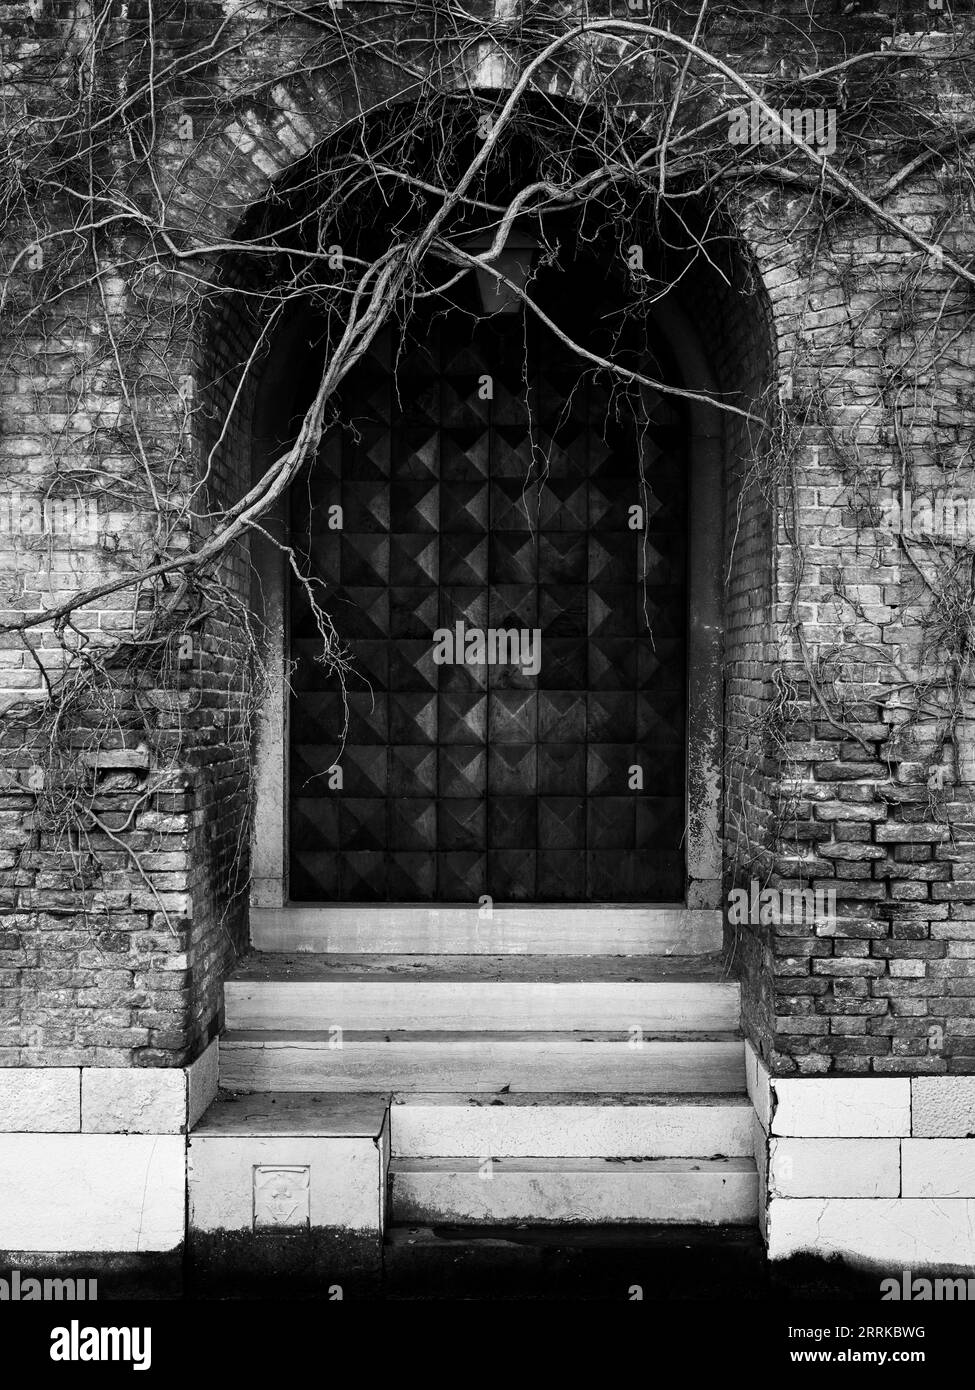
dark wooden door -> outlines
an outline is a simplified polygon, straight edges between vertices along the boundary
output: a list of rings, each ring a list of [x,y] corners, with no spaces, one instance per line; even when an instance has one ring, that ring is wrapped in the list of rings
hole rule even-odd
[[[478,322],[456,311],[433,318],[423,342],[395,349],[392,333],[377,343],[343,393],[342,418],[292,497],[292,535],[354,664],[345,689],[319,662],[323,644],[302,586],[292,583],[291,642],[296,665],[290,717],[290,894],[297,901],[475,902],[484,893],[499,901],[662,901],[683,897],[686,481],[679,419],[659,400],[649,419],[582,370],[579,358],[517,315]],[[536,675],[509,661],[436,664],[436,632],[538,631],[540,666]]]

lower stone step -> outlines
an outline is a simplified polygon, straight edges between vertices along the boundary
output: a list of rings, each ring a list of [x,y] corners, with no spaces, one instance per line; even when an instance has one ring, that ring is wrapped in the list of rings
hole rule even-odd
[[[226,1024],[232,1030],[321,1030],[337,1025],[346,1030],[570,1030],[593,1029],[627,1031],[635,1026],[647,1033],[735,1030],[739,1023],[740,1003],[738,982],[723,978],[723,961],[713,957],[574,957],[346,955],[291,955],[256,953],[241,964],[225,985]]]
[[[189,1224],[198,1251],[208,1238],[239,1244],[245,1264],[254,1234],[307,1230],[359,1232],[376,1241],[382,1231],[388,1152],[388,1097],[375,1095],[266,1093],[219,1097],[190,1133],[188,1145]]]
[[[763,1243],[756,1223],[717,1226],[701,1224],[592,1224],[578,1225],[435,1227],[396,1224],[387,1228],[383,1259],[385,1298],[397,1300],[445,1299],[560,1301],[643,1302],[714,1299],[771,1297]],[[866,1298],[870,1292],[863,1287],[857,1294]]]
[[[342,1033],[310,1033],[229,1030],[220,1040],[220,1085],[228,1091],[426,1092],[725,1093],[742,1091],[744,1085],[743,1041],[731,1034],[658,1039],[594,1033]]]
[[[394,1095],[390,1116],[391,1155],[395,1158],[452,1157],[476,1158],[557,1157],[638,1158],[689,1157],[744,1157],[753,1154],[752,1107],[746,1095],[597,1095],[554,1092],[492,1096],[481,1093]]]
[[[456,1158],[392,1160],[389,1172],[389,1216],[393,1222],[440,1225],[587,1223],[632,1223],[732,1225],[756,1222],[758,1209],[757,1174],[753,1160],[739,1157],[708,1159],[490,1159],[482,1162]]]

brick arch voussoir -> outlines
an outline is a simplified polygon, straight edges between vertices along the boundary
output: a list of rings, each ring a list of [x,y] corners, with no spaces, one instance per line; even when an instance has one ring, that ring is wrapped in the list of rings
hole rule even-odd
[[[435,92],[460,94],[480,89],[503,90],[511,88],[516,76],[510,64],[494,55],[475,53],[459,63],[439,64],[421,77],[411,78],[378,64],[357,71],[354,83],[339,84],[323,74],[292,74],[265,88],[262,101],[236,109],[229,118],[214,116],[197,137],[192,154],[179,162],[167,203],[168,225],[200,250],[225,245],[248,210],[268,197],[287,171],[350,121],[392,104],[416,101]],[[567,96],[580,96],[560,80]]]
[[[271,196],[286,174],[350,120],[385,106],[419,100],[433,92],[509,91],[518,75],[512,64],[495,49],[469,55],[464,62],[428,67],[422,78],[408,78],[379,64],[358,71],[355,83],[340,84],[326,74],[293,74],[265,87],[261,102],[237,109],[229,118],[215,116],[199,137],[168,202],[169,222],[196,248],[218,250],[230,243],[247,212]],[[755,279],[770,344],[773,381],[782,385],[790,376],[792,350],[801,313],[805,284],[790,241],[764,204],[759,209],[744,199],[734,213],[732,231]],[[581,107],[587,95],[578,73],[554,74],[548,92]]]

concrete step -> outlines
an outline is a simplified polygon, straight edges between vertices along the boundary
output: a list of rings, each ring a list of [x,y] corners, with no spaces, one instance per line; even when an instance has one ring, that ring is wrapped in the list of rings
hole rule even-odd
[[[752,1107],[745,1094],[687,1095],[659,1094],[614,1096],[555,1092],[540,1094],[419,1094],[394,1096],[390,1114],[391,1155],[395,1158],[461,1157],[467,1158],[574,1157],[584,1158],[745,1157],[753,1154]]]
[[[340,1027],[346,1030],[576,1030],[589,1028],[650,1033],[733,1030],[738,1026],[740,1007],[739,984],[721,979],[720,959],[633,957],[610,958],[576,957],[289,955],[260,954],[245,960],[225,986],[227,1027],[241,1030],[286,1029],[298,1031]]]
[[[753,1159],[738,1158],[710,1159],[676,1158],[614,1160],[601,1158],[492,1159],[481,1162],[456,1158],[391,1160],[389,1171],[389,1211],[391,1221],[429,1224],[584,1223],[643,1223],[744,1224],[756,1221],[758,1208],[757,1175]]]
[[[220,1040],[220,1085],[230,1091],[445,1092],[704,1093],[735,1092],[744,1090],[744,1052],[741,1038],[726,1032],[631,1036],[596,1031],[474,1032],[412,1031],[407,1033],[366,1031],[305,1032],[228,1030]]]
[[[250,909],[251,940],[258,950],[285,952],[349,952],[426,954],[633,955],[708,954],[722,949],[721,910],[685,907],[679,904],[639,905],[493,905],[489,913],[475,905],[426,906],[309,904]]]

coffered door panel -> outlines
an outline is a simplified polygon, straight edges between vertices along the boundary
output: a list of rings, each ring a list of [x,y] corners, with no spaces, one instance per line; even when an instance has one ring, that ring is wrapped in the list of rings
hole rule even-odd
[[[631,406],[586,373],[568,350],[536,328],[503,316],[478,323],[456,312],[433,318],[421,343],[394,351],[387,333],[347,382],[340,419],[292,493],[292,543],[349,660],[343,673],[322,661],[325,643],[303,585],[292,581],[290,641],[294,665],[290,745],[290,896],[305,901],[475,902],[485,893],[500,901],[673,901],[683,896],[686,486],[681,421],[661,402],[636,422]],[[445,665],[433,660],[438,629],[462,637]],[[492,648],[490,629],[512,635]]]

